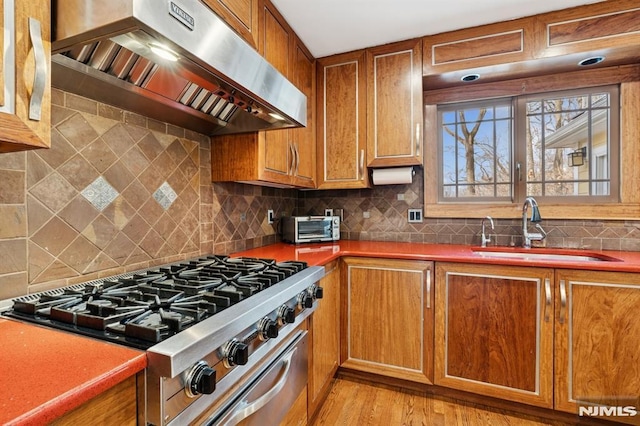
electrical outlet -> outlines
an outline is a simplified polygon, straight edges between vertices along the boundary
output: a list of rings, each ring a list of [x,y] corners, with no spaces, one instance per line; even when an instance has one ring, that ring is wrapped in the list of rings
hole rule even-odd
[[[327,216],[333,216],[334,214],[333,209],[325,209],[324,211],[324,215]]]
[[[405,200],[405,196],[404,193],[401,193],[397,194],[397,200],[399,201],[403,201]]]
[[[274,222],[274,212],[272,209],[268,209],[267,214],[267,218],[268,224],[273,224]]]
[[[246,212],[242,212],[240,215],[240,221],[242,222],[246,221]]]
[[[408,222],[411,223],[422,223],[423,221],[422,209],[408,209]]]

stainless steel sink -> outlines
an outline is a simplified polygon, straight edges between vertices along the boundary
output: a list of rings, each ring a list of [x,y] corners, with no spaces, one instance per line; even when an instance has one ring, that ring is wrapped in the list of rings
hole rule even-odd
[[[488,251],[474,250],[474,254],[482,257],[493,258],[506,258],[526,260],[554,261],[559,262],[600,262],[615,261],[616,259],[605,256],[601,256],[594,254],[575,254],[553,253],[520,252],[494,251]]]

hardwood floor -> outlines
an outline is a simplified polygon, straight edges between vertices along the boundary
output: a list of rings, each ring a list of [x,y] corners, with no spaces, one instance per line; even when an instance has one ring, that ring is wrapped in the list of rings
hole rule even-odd
[[[568,424],[557,421],[549,422],[501,410],[494,409],[452,399],[432,397],[422,393],[390,387],[371,384],[367,382],[344,378],[337,378],[334,383],[331,391],[311,426],[330,425],[360,426],[369,425],[373,426],[380,425],[388,426],[403,425],[455,426],[480,425],[503,426],[539,426],[543,425],[562,426]]]

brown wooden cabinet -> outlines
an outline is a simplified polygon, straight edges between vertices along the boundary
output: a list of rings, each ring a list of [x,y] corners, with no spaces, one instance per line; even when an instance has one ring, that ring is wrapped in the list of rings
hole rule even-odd
[[[436,272],[435,384],[503,399],[551,408],[553,404],[553,269],[446,263],[437,263]]]
[[[344,257],[342,269],[342,323],[341,366],[345,368],[422,383],[433,383],[433,297],[431,285],[433,264],[429,262],[373,258]]]
[[[423,107],[422,96],[422,40],[411,40],[368,49],[366,55],[368,95],[367,110],[367,165],[373,167],[422,165],[422,111]]]
[[[96,424],[108,426],[121,426],[128,425],[135,426],[137,424],[136,376],[132,376],[108,390],[86,402],[82,405],[52,422],[50,426],[68,426]]]
[[[211,9],[224,19],[226,23],[248,42],[248,43],[257,48],[259,33],[259,0],[203,0]]]
[[[579,405],[592,403],[623,407],[630,406],[639,407],[640,391],[640,315],[640,278],[637,274],[585,271],[557,270],[555,346],[555,409],[577,414]],[[615,421],[633,421],[637,422],[637,418],[615,417]]]
[[[48,1],[36,0],[16,0],[13,10],[9,10],[9,4],[0,5],[2,31],[0,31],[0,43],[11,46],[0,61],[0,152],[11,152],[29,149],[50,147],[51,102],[50,63],[50,7]],[[9,16],[14,13],[12,28],[5,28],[5,16]],[[10,88],[5,92],[5,87]]]
[[[258,50],[279,72],[291,80],[293,84],[307,96],[307,126],[303,128],[262,131],[248,134],[220,136],[212,138],[212,181],[240,181],[263,185],[268,185],[311,188],[315,188],[315,106],[313,102],[315,91],[315,60],[269,0],[263,0],[261,8],[261,26]]]
[[[324,58],[317,60],[317,179],[317,189],[338,189],[365,188],[370,185],[366,165],[366,90],[365,51],[357,51]]]
[[[340,274],[339,261],[334,261],[325,266],[325,275],[319,284],[323,289],[323,298],[310,320],[311,340],[311,354],[309,358],[308,408],[308,414],[311,419],[326,397],[330,389],[333,378],[338,368],[340,359]]]

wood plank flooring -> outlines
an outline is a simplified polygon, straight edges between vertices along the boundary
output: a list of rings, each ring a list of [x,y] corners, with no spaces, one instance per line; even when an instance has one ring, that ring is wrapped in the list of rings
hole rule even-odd
[[[458,400],[434,397],[422,393],[391,387],[376,385],[350,378],[336,378],[330,393],[311,426],[335,426],[339,425],[352,426],[375,426],[379,425],[390,426],[402,425],[463,426],[487,425],[496,426],[563,426],[567,424],[556,421],[550,422],[505,411],[476,405]]]

